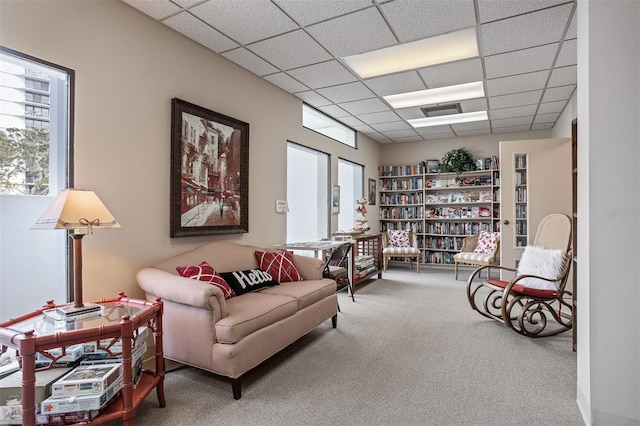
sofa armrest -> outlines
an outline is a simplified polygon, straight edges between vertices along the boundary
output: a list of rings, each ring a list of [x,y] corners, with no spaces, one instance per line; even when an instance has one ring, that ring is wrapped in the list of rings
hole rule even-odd
[[[198,280],[183,277],[152,267],[148,267],[140,270],[136,275],[139,286],[145,291],[148,299],[159,297],[163,300],[209,310],[214,311],[213,317],[217,320],[227,316],[227,308],[223,293],[218,287]]]
[[[295,265],[302,277],[306,280],[311,280],[322,279],[322,274],[324,266],[324,262],[321,260],[316,258],[299,255],[294,254],[293,257]]]

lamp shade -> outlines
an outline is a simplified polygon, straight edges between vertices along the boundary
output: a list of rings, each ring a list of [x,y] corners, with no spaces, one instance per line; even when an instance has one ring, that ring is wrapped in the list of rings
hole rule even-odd
[[[44,213],[40,217],[30,229],[71,229],[75,230],[103,228],[119,228],[120,226],[113,216],[99,198],[94,191],[79,189],[65,189],[58,196]]]

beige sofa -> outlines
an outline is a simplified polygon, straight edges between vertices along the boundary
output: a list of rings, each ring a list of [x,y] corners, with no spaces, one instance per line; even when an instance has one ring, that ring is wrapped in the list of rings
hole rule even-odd
[[[335,281],[322,278],[323,262],[317,259],[294,255],[294,263],[304,280],[286,283],[225,299],[220,288],[208,283],[179,276],[175,267],[194,265],[206,261],[218,272],[226,272],[253,269],[259,266],[254,254],[255,250],[266,251],[262,248],[228,242],[213,242],[163,261],[151,267],[144,268],[137,273],[138,284],[145,291],[148,301],[160,297],[164,303],[163,326],[163,348],[165,358],[206,370],[232,379],[233,397],[238,400],[241,396],[241,375],[256,366],[330,318],[334,329],[337,325],[337,301]]]

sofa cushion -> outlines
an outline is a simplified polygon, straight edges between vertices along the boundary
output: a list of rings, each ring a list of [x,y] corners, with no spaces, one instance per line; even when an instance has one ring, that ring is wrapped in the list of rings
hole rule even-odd
[[[240,296],[228,299],[227,303],[228,315],[218,321],[215,325],[216,336],[218,342],[230,344],[235,343],[255,331],[263,328],[292,315],[297,311],[297,301],[291,297],[268,294],[264,294],[261,292],[251,292]]]
[[[255,255],[261,269],[269,273],[274,279],[280,283],[295,281],[302,281],[303,279],[300,274],[294,263],[293,257],[293,253],[289,251],[277,251],[271,252],[259,251],[255,251]]]
[[[232,288],[236,295],[239,295],[258,290],[265,287],[276,286],[279,284],[270,274],[258,268],[248,270],[229,272],[223,272],[219,274],[229,285]]]
[[[180,266],[175,268],[181,277],[190,278],[206,282],[216,286],[221,290],[225,298],[226,299],[236,295],[234,291],[224,279],[206,262],[202,262],[197,266]]]
[[[291,297],[297,300],[297,309],[300,310],[312,305],[317,302],[336,292],[337,287],[335,280],[325,279],[320,280],[308,280],[300,282],[292,282],[282,283],[278,286],[265,289],[259,292],[264,294],[279,295]]]

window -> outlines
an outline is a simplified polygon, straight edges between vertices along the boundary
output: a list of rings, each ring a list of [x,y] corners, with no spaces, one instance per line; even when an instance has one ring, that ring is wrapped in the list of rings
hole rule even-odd
[[[329,155],[325,153],[308,148],[289,141],[287,148],[287,199],[289,210],[287,217],[287,242],[315,241],[329,236],[329,225],[330,221],[329,204]]]
[[[0,46],[0,147],[0,321],[19,316],[44,304],[49,299],[62,303],[68,301],[68,264],[70,246],[66,231],[35,231],[30,228],[51,203],[60,191],[72,185],[70,128],[72,116],[73,71],[48,63]]]
[[[352,129],[324,114],[304,104],[303,105],[303,127],[313,130],[337,141],[345,144],[356,149],[356,132]]]
[[[356,225],[355,220],[356,210],[356,200],[363,197],[364,173],[364,166],[342,159],[338,159],[338,180],[340,187],[340,202],[341,208],[338,217],[338,229],[342,231],[347,231],[353,229]]]

